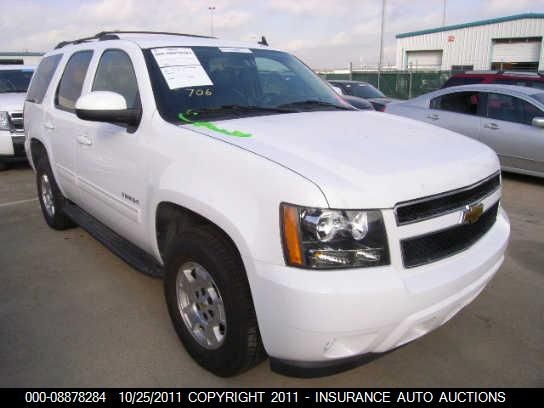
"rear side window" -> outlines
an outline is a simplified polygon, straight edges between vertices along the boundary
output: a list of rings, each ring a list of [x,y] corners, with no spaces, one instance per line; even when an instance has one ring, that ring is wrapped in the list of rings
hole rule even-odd
[[[451,77],[451,78],[447,80],[443,87],[447,87],[465,85],[474,84],[478,84],[482,82],[484,78],[482,77]]]
[[[43,100],[56,69],[62,57],[62,54],[56,54],[43,58],[38,67],[31,82],[27,95],[26,100],[30,102],[41,104]]]
[[[473,92],[458,92],[441,96],[431,100],[430,107],[431,109],[435,109],[459,113],[474,115],[478,114],[478,105],[480,97],[479,92],[475,91]]]
[[[102,55],[96,73],[92,90],[95,91],[108,91],[115,92],[122,95],[126,101],[128,109],[136,109],[140,106],[138,87],[135,73],[129,56],[124,52],[120,50],[107,50]]]
[[[83,51],[75,53],[71,56],[67,64],[57,90],[55,101],[55,105],[57,108],[71,112],[75,112],[75,104],[81,93],[83,84],[92,55],[92,51]]]

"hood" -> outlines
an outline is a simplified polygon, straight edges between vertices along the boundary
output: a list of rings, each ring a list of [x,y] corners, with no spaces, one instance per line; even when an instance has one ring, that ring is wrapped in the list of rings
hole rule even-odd
[[[289,168],[315,183],[323,192],[330,206],[334,208],[391,208],[398,202],[422,197],[470,185],[498,171],[499,165],[496,154],[486,146],[471,139],[438,127],[398,116],[369,111],[364,114],[356,111],[315,111],[302,113],[282,114],[216,121],[212,127],[228,130],[228,135],[203,126],[183,125],[190,129],[241,147]],[[232,134],[244,135],[251,134],[251,137],[238,137]]]
[[[0,93],[0,111],[6,111],[11,112],[15,111],[20,112],[23,110],[24,101],[26,97],[26,93],[22,92],[20,93]]]

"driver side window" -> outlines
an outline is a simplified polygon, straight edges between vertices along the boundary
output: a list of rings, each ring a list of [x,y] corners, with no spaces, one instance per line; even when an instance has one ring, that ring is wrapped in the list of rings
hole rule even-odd
[[[101,57],[96,72],[92,90],[95,91],[109,91],[117,93],[121,95],[125,98],[128,109],[137,109],[140,105],[140,100],[136,76],[129,56],[124,51],[118,50],[106,50]]]

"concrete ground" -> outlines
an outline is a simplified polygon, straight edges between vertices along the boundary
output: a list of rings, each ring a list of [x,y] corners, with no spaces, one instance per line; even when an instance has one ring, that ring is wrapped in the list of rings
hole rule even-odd
[[[406,386],[411,387],[544,386],[544,180],[512,175],[504,176],[504,204],[512,223],[512,238],[505,263],[489,286],[476,300],[444,326],[405,347],[358,368],[332,376],[314,379],[295,379],[272,373],[267,362],[238,377],[227,379],[218,378],[199,367],[188,355],[179,341],[170,322],[163,297],[162,282],[134,271],[80,228],[57,233],[46,226],[35,198],[34,174],[27,166],[19,166],[0,174],[0,386],[57,387],[65,386],[130,387],[250,386],[373,387]]]

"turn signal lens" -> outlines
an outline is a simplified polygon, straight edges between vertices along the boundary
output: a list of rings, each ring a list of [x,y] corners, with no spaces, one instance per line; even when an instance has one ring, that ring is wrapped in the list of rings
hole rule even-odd
[[[283,212],[283,232],[286,254],[289,264],[296,265],[302,265],[303,263],[300,241],[299,218],[297,209],[295,207],[283,206],[282,210]]]

